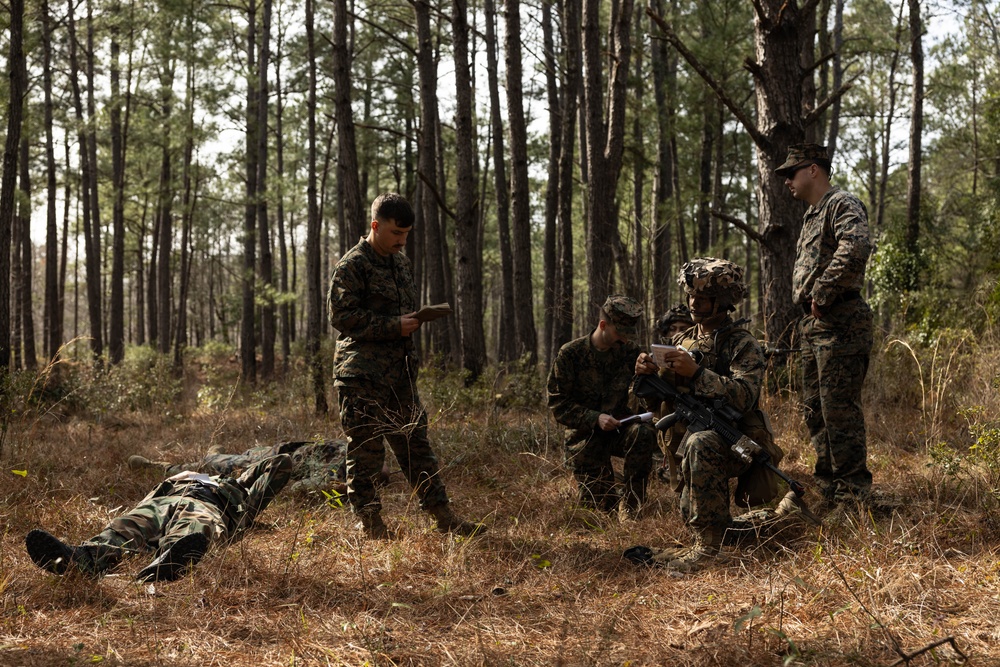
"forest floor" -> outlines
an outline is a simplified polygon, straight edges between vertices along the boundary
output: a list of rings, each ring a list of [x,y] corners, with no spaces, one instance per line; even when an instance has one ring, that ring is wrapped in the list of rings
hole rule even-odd
[[[398,474],[383,491],[384,517],[397,534],[395,541],[365,541],[350,512],[320,497],[279,496],[240,542],[210,551],[191,575],[175,582],[144,586],[131,579],[147,559],[137,557],[103,580],[51,575],[33,566],[24,548],[25,533],[38,526],[75,543],[95,534],[114,516],[136,503],[158,480],[151,474],[133,474],[125,463],[131,453],[173,460],[197,458],[214,444],[232,453],[277,440],[340,436],[338,420],[314,416],[302,376],[261,390],[229,393],[226,373],[208,364],[186,378],[178,399],[137,408],[95,409],[93,397],[104,391],[118,399],[132,391],[126,384],[83,387],[93,400],[69,399],[9,416],[0,443],[0,664],[7,666],[108,665],[907,665],[958,664],[1000,665],[1000,527],[996,473],[968,450],[983,423],[996,424],[1000,364],[996,350],[966,343],[962,358],[931,348],[887,347],[876,355],[866,390],[871,466],[883,503],[832,515],[822,527],[807,528],[766,543],[725,548],[726,560],[700,573],[682,575],[629,563],[621,553],[632,545],[664,546],[687,538],[672,489],[654,480],[643,517],[621,522],[575,509],[575,482],[562,463],[561,434],[544,407],[541,380],[490,377],[468,390],[455,377],[425,372],[421,385],[444,478],[457,513],[488,524],[486,534],[466,540],[436,533]],[[790,475],[810,482],[811,450],[790,384],[765,397]]]

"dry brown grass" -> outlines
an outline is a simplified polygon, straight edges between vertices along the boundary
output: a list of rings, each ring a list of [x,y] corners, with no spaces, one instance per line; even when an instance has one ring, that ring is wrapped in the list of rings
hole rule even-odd
[[[111,415],[32,413],[13,422],[0,455],[0,516],[0,665],[501,665],[886,665],[948,636],[977,665],[1000,664],[1000,566],[996,504],[972,471],[951,477],[929,463],[919,409],[912,404],[912,369],[891,352],[877,355],[870,384],[871,459],[877,486],[901,501],[887,512],[851,511],[826,527],[800,531],[769,543],[728,550],[729,561],[699,574],[677,576],[622,561],[622,550],[637,543],[658,546],[686,537],[671,491],[657,481],[644,519],[623,524],[573,512],[574,483],[562,465],[557,432],[543,408],[496,407],[493,386],[471,404],[453,382],[424,383],[434,439],[456,510],[490,524],[489,533],[467,541],[436,534],[398,476],[383,493],[387,521],[399,534],[393,542],[363,541],[349,513],[314,499],[281,497],[262,515],[259,528],[231,547],[210,552],[190,577],[151,589],[130,581],[139,560],[96,582],[77,576],[55,577],[33,567],[24,549],[24,535],[38,525],[75,541],[89,536],[143,495],[157,480],[130,475],[124,461],[131,452],[181,459],[220,443],[228,452],[283,438],[338,433],[337,423],[315,418],[294,382],[274,395],[239,397],[218,410],[196,409],[193,390],[171,407]],[[791,388],[768,400],[791,473],[807,481],[812,457]],[[984,405],[997,414],[998,355],[994,346],[965,359],[966,380],[956,384],[955,406]],[[959,445],[969,435],[960,416],[942,411],[933,435]],[[948,643],[913,658],[912,665],[956,664],[960,655]]]

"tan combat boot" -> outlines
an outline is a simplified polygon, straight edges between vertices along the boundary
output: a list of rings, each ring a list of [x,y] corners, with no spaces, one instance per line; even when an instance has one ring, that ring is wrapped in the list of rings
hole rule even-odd
[[[724,529],[720,527],[708,527],[695,530],[695,540],[692,546],[671,553],[672,550],[666,550],[654,557],[653,561],[668,568],[682,572],[695,572],[716,561],[720,551]]]
[[[370,539],[389,540],[394,539],[394,534],[388,528],[383,521],[380,512],[366,512],[360,515],[361,521],[361,526],[366,536]]]
[[[439,532],[450,533],[465,537],[469,537],[485,532],[487,527],[483,524],[464,521],[454,514],[448,504],[442,504],[425,509],[436,519],[436,528]]]

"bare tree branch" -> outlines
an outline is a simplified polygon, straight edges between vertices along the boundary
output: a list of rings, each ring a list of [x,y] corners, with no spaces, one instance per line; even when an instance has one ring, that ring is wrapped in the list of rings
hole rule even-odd
[[[818,105],[805,116],[803,120],[803,126],[808,127],[815,123],[826,109],[834,103],[853,87],[854,82],[859,77],[861,73],[859,73],[846,82]]]
[[[411,45],[379,24],[372,21],[356,13],[349,12],[349,16],[372,28],[397,44],[404,50],[411,55],[415,55],[415,50]]]
[[[436,202],[441,209],[446,215],[453,220],[456,220],[456,215],[449,209],[432,181],[428,179],[424,173],[418,169],[416,173],[433,194]]]
[[[749,115],[738,105],[732,99],[721,85],[690,50],[686,46],[664,19],[650,9],[646,9],[646,14],[658,25],[666,39],[712,89],[721,101],[731,112],[751,136],[757,146],[763,150],[769,143],[768,139],[762,135]]]
[[[721,211],[714,209],[710,211],[712,216],[729,223],[743,231],[747,236],[762,246],[771,247],[767,241],[758,231],[754,229],[746,222],[736,217]]]
[[[888,667],[896,667],[904,663],[908,665],[912,659],[926,652],[945,644],[950,644],[952,648],[962,658],[963,663],[968,661],[968,657],[959,649],[955,640],[954,636],[950,636],[932,643],[914,652],[904,655]]]

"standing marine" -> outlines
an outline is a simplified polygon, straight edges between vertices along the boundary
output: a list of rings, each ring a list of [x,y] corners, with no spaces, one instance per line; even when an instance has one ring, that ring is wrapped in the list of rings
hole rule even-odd
[[[370,232],[339,260],[332,274],[327,301],[332,324],[339,332],[334,360],[335,386],[338,391],[341,423],[347,438],[347,497],[366,534],[370,538],[387,539],[393,536],[381,517],[382,506],[376,486],[385,460],[385,441],[390,446],[407,481],[416,492],[421,508],[436,518],[437,530],[468,536],[486,529],[483,525],[464,521],[453,513],[427,433],[427,415],[421,403],[416,386],[419,363],[412,336],[422,323],[417,317],[417,294],[409,259],[402,253],[416,217],[407,200],[395,192],[379,195],[372,204]]]
[[[863,298],[866,265],[871,249],[867,211],[860,199],[830,184],[831,163],[825,146],[809,143],[790,146],[786,161],[774,171],[783,177],[793,197],[809,204],[798,241],[792,280],[793,300],[804,311],[798,330],[802,355],[802,367],[804,416],[816,454],[814,478],[827,499],[835,502],[868,498],[873,478],[867,466],[866,430],[861,394],[873,342],[873,313]]]

